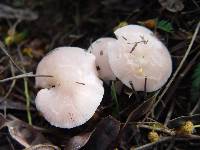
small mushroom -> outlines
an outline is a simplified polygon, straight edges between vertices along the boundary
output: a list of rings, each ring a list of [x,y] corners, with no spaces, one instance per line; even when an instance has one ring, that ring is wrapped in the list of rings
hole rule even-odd
[[[43,58],[38,65],[36,72],[36,75],[50,75],[54,77],[48,78],[36,77],[36,86],[43,88],[38,93],[35,101],[37,109],[43,114],[44,118],[48,121],[53,125],[57,127],[66,128],[72,128],[83,124],[91,118],[95,112],[101,101],[103,97],[104,91],[102,84],[102,81],[98,78],[95,63],[95,56],[84,51],[83,49],[74,47],[61,47],[55,49]]]
[[[104,37],[106,38],[101,38],[96,40],[96,41],[92,43],[88,50],[90,52],[96,56],[96,63],[97,69],[99,73],[99,77],[105,81],[113,80],[117,79],[116,78],[111,69],[108,61],[108,44],[110,44],[115,43],[116,39],[112,38],[108,38]]]
[[[146,90],[148,92],[156,91],[164,85],[170,76],[172,71],[172,62],[171,57],[167,49],[162,42],[155,37],[151,31],[144,27],[136,25],[130,25],[117,29],[115,32],[115,34],[118,39],[114,44],[109,44],[108,53],[109,63],[113,72],[116,76],[119,79],[127,86],[131,88],[133,84],[135,91],[142,91]]]

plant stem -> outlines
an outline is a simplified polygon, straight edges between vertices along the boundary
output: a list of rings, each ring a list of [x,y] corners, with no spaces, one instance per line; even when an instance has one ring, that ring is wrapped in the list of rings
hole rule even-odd
[[[117,115],[119,115],[119,105],[117,96],[115,86],[114,81],[112,81],[111,89],[112,95],[112,97],[115,103]]]
[[[24,92],[26,99],[26,106],[27,114],[28,122],[31,126],[32,124],[32,119],[30,109],[30,98],[28,86],[28,79],[26,78],[24,78]]]
[[[200,125],[194,125],[193,128],[200,128]]]

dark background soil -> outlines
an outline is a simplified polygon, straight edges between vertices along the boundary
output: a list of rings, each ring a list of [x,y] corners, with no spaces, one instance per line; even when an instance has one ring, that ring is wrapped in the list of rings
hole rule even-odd
[[[20,128],[17,132],[21,133],[23,138],[30,143],[39,135],[34,133],[42,133],[47,141],[63,149],[73,149],[73,136],[79,135],[84,142],[79,142],[78,145],[84,146],[82,149],[122,149],[139,148],[137,149],[179,150],[200,149],[200,139],[198,127],[195,129],[192,135],[178,135],[174,136],[163,132],[158,132],[161,140],[166,138],[170,138],[162,142],[150,143],[147,136],[151,129],[141,127],[136,127],[136,124],[142,121],[148,122],[153,120],[158,127],[159,123],[167,125],[170,130],[184,125],[185,121],[191,120],[195,125],[200,124],[200,119],[198,106],[200,89],[193,90],[193,75],[200,61],[200,37],[198,33],[195,39],[194,43],[188,57],[184,63],[179,73],[171,85],[160,103],[154,109],[151,101],[147,101],[156,93],[148,93],[146,100],[144,92],[138,92],[139,100],[136,99],[136,94],[134,93],[129,97],[130,89],[123,88],[123,92],[117,95],[120,109],[118,114],[115,110],[116,105],[112,98],[110,85],[105,85],[105,94],[102,102],[92,119],[83,125],[69,130],[56,128],[50,125],[35,108],[34,99],[38,90],[34,85],[34,78],[28,78],[28,92],[31,100],[30,107],[27,108],[27,98],[24,91],[24,79],[18,79],[13,87],[9,95],[5,98],[5,96],[11,87],[12,81],[0,83],[0,107],[1,113],[9,119],[7,120],[12,120],[8,114],[12,115],[25,122],[28,122],[26,110],[30,108],[33,125],[42,128],[32,131],[27,124],[21,129],[23,123],[14,124],[15,128]],[[28,9],[38,15],[37,19],[33,20],[27,15],[16,25],[16,33],[26,33],[26,37],[20,41],[6,46],[6,50],[11,55],[15,62],[27,72],[35,72],[38,63],[44,55],[54,48],[61,46],[75,46],[87,49],[92,42],[101,37],[114,37],[113,32],[114,28],[120,24],[120,22],[125,21],[129,24],[137,24],[152,19],[164,20],[170,23],[173,28],[173,32],[166,32],[161,29],[154,27],[152,29],[160,40],[167,46],[172,56],[173,64],[173,70],[176,70],[185,53],[192,38],[194,32],[200,19],[200,0],[183,0],[184,9],[176,12],[172,12],[163,7],[158,0],[55,0],[45,0],[41,1],[31,0],[1,0],[0,3],[22,11]],[[12,18],[8,16],[1,16],[3,9],[0,9],[0,40],[6,45],[5,39],[10,36],[10,32],[20,15]],[[0,132],[0,149],[20,149],[24,148],[17,140],[12,138],[7,128],[3,128]],[[13,65],[9,62],[9,58],[0,50],[0,80],[13,76],[12,71],[17,75],[22,73],[15,68],[11,71]],[[128,117],[134,110],[135,112],[124,129],[123,127]],[[145,115],[152,111],[155,112],[146,118]],[[30,48],[30,55],[23,49]],[[174,121],[171,120],[178,117],[182,117]],[[23,58],[19,57],[21,53]],[[180,116],[189,116],[185,118]],[[95,129],[94,133],[90,133]],[[38,144],[43,142],[35,142]],[[34,136],[30,138],[33,133]],[[89,133],[90,137],[86,133]]]

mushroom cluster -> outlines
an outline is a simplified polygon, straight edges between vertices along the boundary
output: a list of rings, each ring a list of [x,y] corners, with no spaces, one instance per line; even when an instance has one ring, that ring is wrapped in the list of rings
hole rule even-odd
[[[156,38],[152,31],[144,27],[137,25],[128,25],[117,29],[114,33],[117,38],[101,38],[92,43],[87,52],[83,49],[74,47],[63,47],[57,48],[44,57],[38,65],[36,75],[51,75],[51,78],[36,77],[36,86],[42,88],[38,93],[35,100],[37,109],[42,113],[46,120],[50,122],[52,125],[63,128],[72,128],[83,124],[91,118],[102,100],[104,94],[104,90],[101,79],[106,82],[118,78],[122,83],[131,88],[133,87],[137,91],[143,91],[150,92],[155,91],[162,87],[167,81],[171,74],[172,70],[172,64],[171,57],[168,50],[160,40]]]

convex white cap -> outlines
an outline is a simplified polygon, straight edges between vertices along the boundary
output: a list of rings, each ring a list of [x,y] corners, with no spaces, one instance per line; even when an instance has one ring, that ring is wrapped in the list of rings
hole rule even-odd
[[[103,37],[105,38],[100,38],[93,42],[90,46],[88,50],[90,52],[96,56],[96,63],[97,69],[99,73],[99,77],[105,81],[113,80],[117,79],[116,78],[112,71],[110,67],[110,65],[108,61],[108,44],[114,44],[113,47],[115,46],[115,43],[117,40],[113,38]]]
[[[115,44],[109,44],[108,53],[109,63],[111,68],[113,72],[116,76],[120,80],[127,86],[131,88],[130,82],[132,83],[136,91],[144,91],[145,79],[146,77],[146,91],[149,92],[155,91],[162,87],[167,81],[171,74],[172,70],[172,62],[171,57],[168,50],[160,40],[158,40],[150,30],[144,27],[136,25],[129,25],[118,29],[114,32],[118,40]]]
[[[98,78],[95,63],[95,56],[84,51],[84,49],[73,47],[59,47],[54,50],[45,56],[39,63],[37,68],[36,75],[49,75],[54,76],[50,78],[38,77],[36,79],[36,86],[43,88],[38,93],[35,101],[37,109],[41,112],[47,121],[52,125],[63,128],[72,128],[83,124],[87,121],[92,117],[103,98],[104,90],[102,85],[102,81]]]

